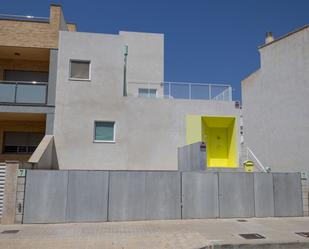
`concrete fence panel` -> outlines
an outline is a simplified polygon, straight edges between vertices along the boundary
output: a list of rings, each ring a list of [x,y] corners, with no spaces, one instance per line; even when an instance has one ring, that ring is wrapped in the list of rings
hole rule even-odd
[[[109,200],[108,215],[108,220],[113,221],[143,220],[147,219],[146,218],[145,207],[146,195],[145,191],[146,185],[145,181],[146,177],[146,172],[120,172],[122,171],[115,172],[111,171],[110,174]]]
[[[273,184],[273,178],[272,174],[266,173],[254,173],[254,187],[255,209],[255,216],[258,217],[273,217],[274,215],[274,205]]]
[[[67,190],[68,180],[68,171],[61,171],[39,170],[28,170],[26,178],[25,199],[24,208],[24,215],[23,219],[24,223],[51,223],[64,222],[66,215]]]
[[[218,173],[187,172],[182,172],[182,204],[183,202],[182,215],[183,219],[200,218],[217,218],[219,215],[218,190]]]
[[[254,193],[253,174],[247,173],[219,173],[219,215],[221,218],[246,217],[254,217]]]
[[[180,194],[181,190],[180,173],[178,172],[146,172],[146,194],[145,192],[146,199],[146,219],[181,219],[181,203]]]
[[[201,149],[201,142],[191,144],[187,145],[178,148],[178,167],[179,171],[196,171],[205,170],[206,164],[205,166],[206,153],[206,149]]]
[[[118,221],[164,219],[215,218],[228,218],[282,216],[302,216],[302,198],[300,173],[249,173],[207,172],[133,171],[83,171],[27,170],[26,181],[23,223],[89,222],[100,221]]]
[[[108,191],[108,172],[104,171],[69,171],[68,182],[68,198],[67,205],[66,222],[81,222],[85,221],[89,222],[96,221],[107,221]]]
[[[274,198],[275,216],[303,216],[302,203],[301,182],[301,178],[299,173],[273,173],[274,191]]]

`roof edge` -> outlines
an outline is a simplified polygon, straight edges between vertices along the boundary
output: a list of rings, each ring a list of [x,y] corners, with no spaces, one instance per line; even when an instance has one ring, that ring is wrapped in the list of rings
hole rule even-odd
[[[274,43],[287,37],[292,35],[305,29],[309,27],[309,24],[308,24],[306,25],[305,25],[299,28],[287,33],[287,34],[281,36],[271,42],[267,43],[264,44],[259,46],[258,49],[260,49],[270,45]]]

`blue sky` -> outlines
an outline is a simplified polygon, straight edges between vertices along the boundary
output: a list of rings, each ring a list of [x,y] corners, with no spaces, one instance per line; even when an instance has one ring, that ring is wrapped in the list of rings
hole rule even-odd
[[[265,31],[273,31],[275,38],[309,23],[309,0],[187,0],[112,0],[90,1],[67,0],[53,2],[62,4],[66,20],[77,23],[79,31],[106,33],[118,33],[118,30],[165,33],[165,81],[180,81],[214,83],[231,84],[234,89],[234,99],[239,100],[241,96],[240,81],[259,67],[259,56],[257,47],[264,43]],[[0,13],[40,16],[49,16],[49,7],[50,1],[18,0],[1,0]]]

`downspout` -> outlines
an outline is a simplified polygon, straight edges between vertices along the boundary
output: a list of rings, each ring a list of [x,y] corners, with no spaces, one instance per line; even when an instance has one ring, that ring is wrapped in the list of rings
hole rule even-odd
[[[124,59],[124,75],[123,90],[123,96],[127,96],[127,85],[126,78],[127,62],[128,51],[128,47],[126,44],[125,48]]]

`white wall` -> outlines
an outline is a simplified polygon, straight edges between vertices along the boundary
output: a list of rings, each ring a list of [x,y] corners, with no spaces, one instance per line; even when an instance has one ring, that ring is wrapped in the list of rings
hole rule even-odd
[[[309,52],[309,27],[304,29],[266,46],[260,49],[261,59],[261,68],[242,82],[244,129],[245,142],[247,146],[251,148],[256,155],[265,166],[270,166],[273,171],[303,171],[308,172],[309,164]]]
[[[190,114],[205,115],[221,115],[238,116],[240,111],[234,108],[234,102],[188,100],[166,99],[153,99],[129,97],[123,97],[123,50],[125,43],[121,36],[83,33],[61,32],[59,46],[57,87],[55,121],[55,140],[59,169],[105,169],[118,170],[122,169],[159,170],[177,169],[177,147],[185,145],[185,116]],[[116,143],[93,143],[94,120],[116,121]],[[69,59],[80,59],[91,60],[91,81],[68,81]],[[146,67],[154,69],[145,74],[135,74],[136,80],[155,79],[161,75],[157,71],[157,63],[150,64]],[[142,64],[148,59],[144,57],[134,62]],[[158,46],[158,54],[162,53],[163,47]],[[133,50],[129,50],[132,56]]]

